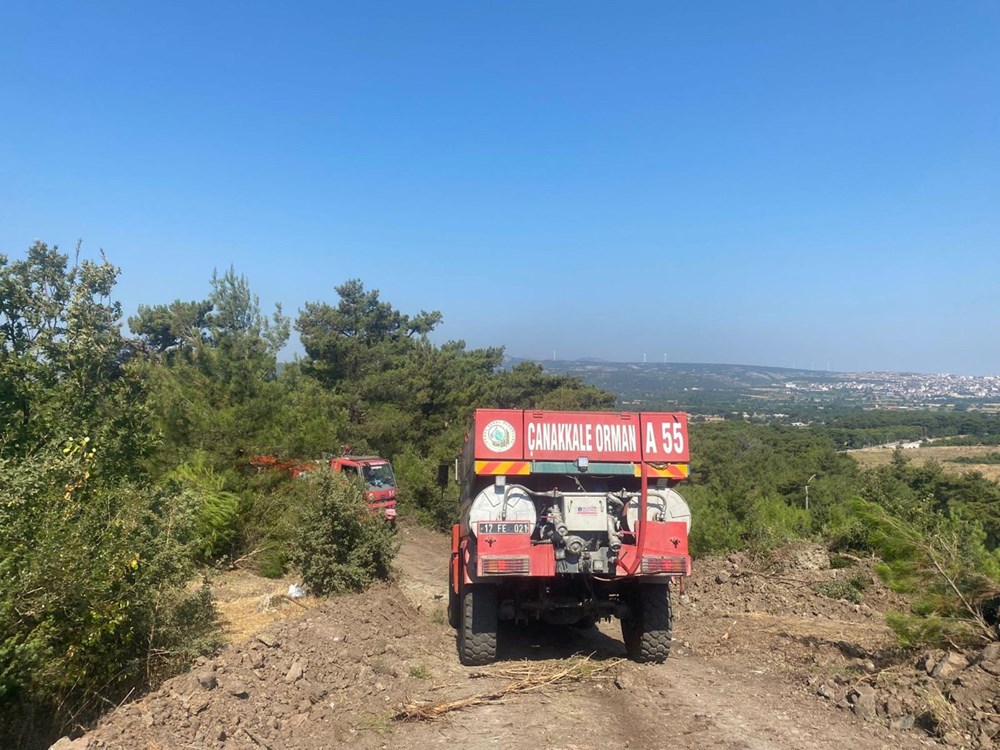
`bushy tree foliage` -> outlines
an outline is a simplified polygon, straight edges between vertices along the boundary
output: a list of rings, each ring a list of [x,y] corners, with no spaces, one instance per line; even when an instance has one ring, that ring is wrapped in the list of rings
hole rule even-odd
[[[379,290],[365,291],[363,283],[355,278],[335,288],[340,300],[336,307],[323,303],[307,303],[296,324],[308,357],[307,367],[311,373],[333,389],[363,380],[382,370],[398,365],[400,358],[412,353],[412,345],[422,340],[440,323],[442,317],[439,311],[423,311],[411,318],[379,299]]]
[[[214,644],[214,611],[206,591],[186,586],[195,572],[192,550],[196,511],[186,497],[126,482],[102,479],[102,446],[84,437],[44,447],[18,459],[0,459],[0,577],[5,582],[0,595],[0,745],[8,746],[48,739],[62,727],[89,719],[109,701],[117,703],[131,690],[159,681]]]
[[[828,437],[801,429],[734,422],[691,424],[691,475],[682,492],[689,499],[695,521],[692,528],[692,549],[700,554],[738,548],[768,549],[785,541],[819,536],[828,530],[856,492],[857,468],[850,458],[837,452]],[[808,487],[809,507],[806,511],[806,487]]]
[[[97,705],[166,674],[202,645],[212,628],[213,609],[205,594],[185,587],[194,570],[190,550],[193,509],[148,474],[147,460],[157,444],[145,402],[145,384],[131,344],[120,335],[120,307],[109,299],[119,270],[106,261],[73,260],[42,243],[34,243],[22,261],[0,256],[0,575],[0,741],[0,746],[44,741],[51,731],[89,716]]]
[[[859,488],[861,497],[883,507],[907,521],[920,517],[930,510],[946,516],[954,512],[971,521],[978,523],[985,535],[985,545],[991,549],[1000,548],[1000,485],[987,479],[980,472],[948,473],[937,462],[931,461],[916,467],[902,450],[896,450],[889,465],[875,468],[863,474]]]
[[[281,389],[277,382],[277,354],[288,339],[290,322],[278,306],[269,319],[260,311],[259,298],[251,292],[247,280],[231,269],[222,275],[212,274],[210,295],[205,301],[144,307],[129,322],[131,328],[159,357],[154,356],[147,371],[152,386],[152,398],[167,450],[161,456],[170,466],[185,462],[189,451],[200,451],[215,458],[219,469],[231,468],[242,453],[259,442],[258,438],[282,412]]]
[[[137,315],[129,319],[130,329],[153,351],[162,354],[172,354],[179,351],[190,351],[207,335],[208,315],[212,308],[212,303],[208,300],[186,302],[177,300],[167,305],[159,305],[153,306],[139,305]]]
[[[87,435],[100,442],[105,453],[104,471],[129,471],[136,458],[149,453],[152,443],[143,406],[142,385],[131,363],[132,350],[120,334],[120,306],[108,298],[120,271],[105,259],[98,263],[77,258],[71,266],[67,256],[41,242],[34,243],[23,260],[11,262],[6,255],[0,255],[0,453],[7,456],[23,455],[43,443],[70,435]]]
[[[958,476],[945,473],[936,462],[914,467],[903,451],[896,451],[890,464],[863,472],[856,497],[834,543],[875,552],[883,559],[877,571],[892,589],[913,595],[911,612],[893,613],[886,619],[904,644],[933,644],[996,637],[996,611],[1000,598],[1000,552],[996,540],[996,525],[1000,520],[1000,505],[997,501],[998,486],[973,472]]]
[[[464,341],[450,341],[438,347],[428,338],[443,317],[436,311],[405,315],[380,298],[378,290],[365,290],[363,283],[355,278],[335,288],[340,299],[336,306],[321,302],[307,304],[295,322],[307,354],[301,371],[316,378],[342,405],[349,419],[344,432],[345,441],[358,449],[374,451],[395,461],[403,504],[427,521],[444,527],[458,516],[457,491],[453,486],[442,492],[433,480],[439,462],[450,462],[459,450],[474,409],[484,407],[578,409],[606,409],[614,407],[614,395],[586,385],[578,378],[546,374],[540,366],[526,362],[504,371],[502,348],[467,349]]]
[[[391,572],[391,562],[399,547],[393,527],[385,522],[381,516],[368,510],[361,486],[327,470],[309,473],[294,483],[292,494],[304,510],[298,534],[292,549],[291,558],[309,589],[319,595],[331,594],[362,590],[376,580],[388,578]]]

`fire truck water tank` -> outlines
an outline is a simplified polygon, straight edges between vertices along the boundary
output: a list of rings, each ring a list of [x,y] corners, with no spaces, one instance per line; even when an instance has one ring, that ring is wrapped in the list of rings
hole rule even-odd
[[[469,506],[467,517],[463,517],[463,526],[468,528],[473,535],[476,531],[476,523],[482,521],[519,521],[529,523],[532,530],[537,520],[537,512],[533,501],[524,488],[517,485],[491,485],[480,492]]]
[[[691,512],[686,502],[680,494],[673,489],[665,488],[649,488],[647,499],[647,519],[678,522],[684,522],[690,532],[691,518]],[[629,503],[626,516],[629,528],[634,530],[639,514],[639,497],[634,497]]]

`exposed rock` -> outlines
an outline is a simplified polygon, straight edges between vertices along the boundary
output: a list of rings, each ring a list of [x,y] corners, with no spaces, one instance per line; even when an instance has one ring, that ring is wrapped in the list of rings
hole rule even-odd
[[[831,700],[834,698],[835,693],[834,688],[823,682],[816,691],[816,694],[826,699]]]
[[[917,664],[924,669],[928,675],[932,675],[937,662],[937,661],[933,654],[929,653],[925,653]]]
[[[623,670],[614,676],[614,684],[616,688],[626,691],[632,691],[636,685],[635,681],[632,676],[628,672]]]
[[[826,570],[830,568],[830,559],[828,551],[822,545],[802,545],[795,548],[792,557],[792,561],[796,568],[803,570]]]
[[[865,721],[870,721],[876,717],[878,712],[878,707],[876,693],[875,689],[871,685],[862,684],[849,691],[847,695],[847,699],[857,717]]]
[[[253,669],[261,669],[264,665],[264,654],[255,648],[249,652],[246,656]]]
[[[995,676],[1000,677],[1000,642],[995,642],[985,647],[974,661],[975,664],[988,673]]]
[[[890,720],[889,725],[891,729],[899,731],[905,731],[913,728],[915,724],[915,717],[911,714],[905,714]]]
[[[249,697],[249,692],[247,688],[243,683],[237,682],[227,682],[225,686],[226,692],[231,695],[240,699],[245,699]]]
[[[269,648],[277,648],[281,645],[281,641],[272,633],[264,633],[256,636],[257,640]]]
[[[217,684],[217,678],[214,672],[210,671],[204,671],[196,674],[196,679],[199,686],[206,690],[212,690],[216,688]]]
[[[960,654],[953,652],[948,652],[942,659],[938,661],[929,673],[932,677],[943,680],[948,680],[954,677],[968,666],[968,662],[966,658]]]
[[[304,666],[300,660],[295,660],[286,674],[284,678],[285,682],[290,684],[296,682],[302,678],[304,674]]]
[[[88,746],[88,740],[85,738],[80,738],[72,741],[69,737],[63,737],[50,747],[50,750],[86,750]]]

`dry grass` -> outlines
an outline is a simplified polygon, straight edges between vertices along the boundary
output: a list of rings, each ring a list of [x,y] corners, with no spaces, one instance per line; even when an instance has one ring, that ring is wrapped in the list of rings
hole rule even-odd
[[[484,704],[501,702],[508,696],[560,687],[586,680],[606,677],[606,672],[624,661],[619,658],[595,663],[588,655],[580,658],[566,666],[557,666],[522,663],[503,667],[498,669],[473,673],[469,677],[498,677],[514,680],[499,688],[457,700],[432,703],[410,704],[392,717],[396,721],[434,720],[450,712]]]
[[[922,698],[939,734],[943,734],[947,731],[954,731],[961,729],[961,722],[956,708],[947,697],[943,694],[938,686],[933,683],[929,683],[918,690],[918,695]]]
[[[904,455],[912,461],[913,465],[921,466],[931,460],[939,462],[944,470],[956,474],[960,474],[970,471],[979,471],[986,477],[994,481],[1000,481],[1000,464],[981,464],[953,463],[949,460],[961,457],[972,457],[1000,450],[997,446],[930,446],[904,450]],[[894,448],[873,448],[852,451],[848,454],[866,469],[891,463]]]
[[[310,596],[293,600],[287,597],[288,585],[295,582],[291,579],[267,579],[243,570],[220,572],[211,582],[212,595],[221,621],[223,636],[228,643],[235,643],[266,630],[276,622],[300,615],[319,604],[320,600]]]

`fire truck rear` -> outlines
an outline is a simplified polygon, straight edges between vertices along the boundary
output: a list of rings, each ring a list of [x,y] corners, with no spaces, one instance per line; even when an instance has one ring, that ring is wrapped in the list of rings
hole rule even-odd
[[[685,500],[672,488],[688,475],[687,419],[683,413],[598,413],[478,409],[460,461],[461,522],[453,527],[448,617],[458,632],[458,649],[462,664],[479,665],[496,659],[498,620],[539,620],[560,626],[618,616],[629,657],[639,662],[662,662],[669,653],[672,636],[670,581],[691,572],[687,541],[691,515]]]

